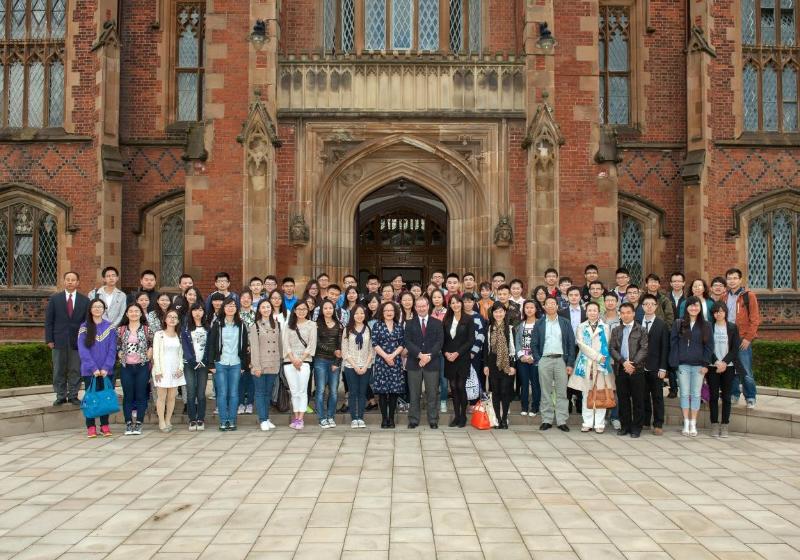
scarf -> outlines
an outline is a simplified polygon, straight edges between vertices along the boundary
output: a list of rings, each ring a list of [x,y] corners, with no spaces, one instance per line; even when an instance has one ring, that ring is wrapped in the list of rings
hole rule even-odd
[[[355,342],[358,349],[358,350],[362,350],[364,341],[364,336],[363,338],[364,333],[366,330],[366,326],[359,332],[354,329],[355,337]]]
[[[504,373],[510,364],[508,347],[506,337],[504,330],[496,325],[492,328],[490,343],[490,347],[494,349],[496,356],[497,367],[500,372]],[[501,324],[505,327],[505,322]]]

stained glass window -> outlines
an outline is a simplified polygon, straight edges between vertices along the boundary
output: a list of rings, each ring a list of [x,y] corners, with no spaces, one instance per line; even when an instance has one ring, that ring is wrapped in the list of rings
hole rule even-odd
[[[797,103],[798,75],[796,65],[800,52],[796,36],[797,14],[797,0],[741,0],[743,73],[742,83],[744,110],[744,129],[749,131],[794,132],[798,131],[798,118]]]
[[[37,128],[63,126],[64,112],[64,83],[63,60],[65,48],[66,0],[0,0],[0,127],[20,128],[25,127]]]
[[[183,211],[179,211],[167,216],[162,222],[160,235],[161,243],[161,276],[165,284],[174,285],[178,283],[178,278],[183,272],[184,260],[183,262],[184,242],[184,215]]]
[[[23,287],[28,288],[53,287],[57,284],[58,272],[58,231],[57,222],[54,216],[27,202],[15,202],[0,209],[0,287]]]
[[[642,284],[644,265],[644,240],[643,227],[640,221],[630,216],[623,215],[621,220],[620,231],[620,265],[630,270],[631,282],[638,284]]]
[[[605,5],[600,7],[599,47],[600,51],[599,58],[601,92],[600,93],[600,118],[602,123],[615,124],[630,124],[630,19],[629,8],[625,6],[609,6]]]
[[[800,212],[787,208],[777,208],[749,220],[747,246],[748,280],[751,287],[765,289],[798,289],[798,275],[800,275],[800,243],[798,243],[798,227],[800,227]]]
[[[202,119],[204,74],[204,42],[205,2],[178,2],[176,6],[176,20],[177,30],[175,71],[176,75],[176,120],[181,121],[197,121]]]

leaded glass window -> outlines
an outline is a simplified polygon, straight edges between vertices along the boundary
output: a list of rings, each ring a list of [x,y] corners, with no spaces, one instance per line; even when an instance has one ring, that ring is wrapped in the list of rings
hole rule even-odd
[[[392,23],[391,36],[391,48],[397,50],[408,50],[412,48],[413,32],[413,0],[392,0],[392,6],[391,19]]]
[[[354,51],[355,36],[355,0],[324,0],[324,45],[326,52],[337,53],[350,53]]]
[[[796,66],[800,50],[797,44],[797,0],[741,0],[743,75],[744,128],[748,131],[794,132],[798,130],[797,94],[798,86],[798,74]]]
[[[439,48],[439,11],[438,0],[419,0],[419,50],[432,51],[437,51]]]
[[[600,89],[600,117],[601,123],[620,125],[630,124],[630,83],[631,79],[630,62],[630,15],[628,6],[611,6],[605,5],[600,7],[599,47]]]
[[[182,210],[171,214],[165,217],[162,222],[160,235],[161,245],[161,277],[164,284],[177,285],[179,277],[183,272],[184,261],[183,259],[184,247],[184,214]]]
[[[798,244],[798,227],[800,227],[800,212],[787,208],[777,208],[749,220],[747,244],[748,282],[752,288],[769,289],[798,289],[798,276],[800,272],[800,248]]]
[[[0,209],[0,286],[27,288],[53,287],[57,284],[58,272],[58,230],[56,217],[27,202],[15,202]]]
[[[62,127],[64,118],[64,76],[63,63],[65,47],[64,41],[66,24],[66,0],[0,0],[0,127],[23,128]]]
[[[366,0],[365,37],[365,48],[369,50],[382,50],[386,48],[386,4],[385,0]]]
[[[450,32],[450,50],[454,52],[459,52],[463,50],[463,4],[462,0],[449,0],[449,14],[450,20],[449,24]]]
[[[204,66],[205,56],[204,49],[205,1],[201,2],[177,2],[176,7],[176,46],[175,61],[176,83],[176,120],[181,121],[198,121],[202,119],[203,104]]]
[[[620,227],[620,266],[627,268],[630,272],[632,282],[638,284],[642,284],[644,265],[644,236],[642,223],[638,220],[630,216],[622,215]]]

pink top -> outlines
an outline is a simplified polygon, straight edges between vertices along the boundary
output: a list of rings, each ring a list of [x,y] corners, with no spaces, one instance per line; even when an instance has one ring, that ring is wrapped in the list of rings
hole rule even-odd
[[[138,353],[129,351],[125,353],[125,363],[129,365],[134,364],[140,364],[140,357]],[[138,344],[138,337],[137,332],[128,329],[128,336],[126,342],[130,345],[134,347]]]

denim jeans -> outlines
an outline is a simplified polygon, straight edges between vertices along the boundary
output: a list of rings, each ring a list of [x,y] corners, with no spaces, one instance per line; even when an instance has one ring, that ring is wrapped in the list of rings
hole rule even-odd
[[[206,397],[205,395],[208,378],[208,369],[203,366],[193,370],[188,364],[184,366],[184,374],[186,381],[186,387],[183,389],[187,397],[187,410],[190,421],[197,421],[204,422],[206,409]]]
[[[529,410],[538,414],[540,409],[541,393],[538,371],[538,365],[527,363],[517,360],[516,368],[520,383],[520,392],[521,410],[525,412]],[[529,392],[531,395],[529,399]]]
[[[444,371],[444,357],[442,356],[440,360],[440,378],[439,382],[440,392],[440,401],[446,401],[448,396],[448,386]]]
[[[274,385],[279,375],[275,374],[262,373],[259,377],[253,376],[254,386],[254,403],[260,423],[268,420],[272,394]]]
[[[755,402],[756,398],[756,384],[754,378],[752,364],[753,358],[752,345],[745,350],[739,350],[739,358],[741,367],[736,369],[738,375],[734,378],[731,390],[731,400],[734,402],[738,401],[741,393],[741,387],[743,387],[746,400]]]
[[[680,407],[683,409],[699,410],[702,384],[704,375],[700,372],[702,366],[696,366],[684,364],[680,364],[678,369],[680,398]]]
[[[238,402],[241,404],[253,404],[254,400],[254,379],[249,368],[244,370],[243,368],[239,383],[238,396]]]
[[[335,365],[333,361],[320,358],[315,358],[313,363],[316,388],[316,408],[320,421],[324,419],[333,419],[336,409],[340,373],[338,368],[334,371],[331,366]],[[325,405],[324,393],[327,386],[329,390],[329,395],[327,401],[327,408]]]
[[[358,375],[353,368],[344,368],[344,374],[348,381],[350,400],[349,398],[351,419],[354,420],[363,420],[364,412],[366,404],[366,397],[368,384],[371,376],[369,369],[364,375]]]
[[[142,364],[123,364],[121,368],[121,383],[123,391],[123,408],[124,418],[126,423],[132,421],[132,410],[137,409],[137,420],[142,423],[147,409],[148,389],[148,382],[150,377],[150,373],[148,363]]]
[[[224,365],[217,361],[215,375],[217,396],[216,397],[220,424],[223,425],[228,421],[232,425],[236,425],[238,402],[238,387],[241,375],[241,364],[229,365]]]

